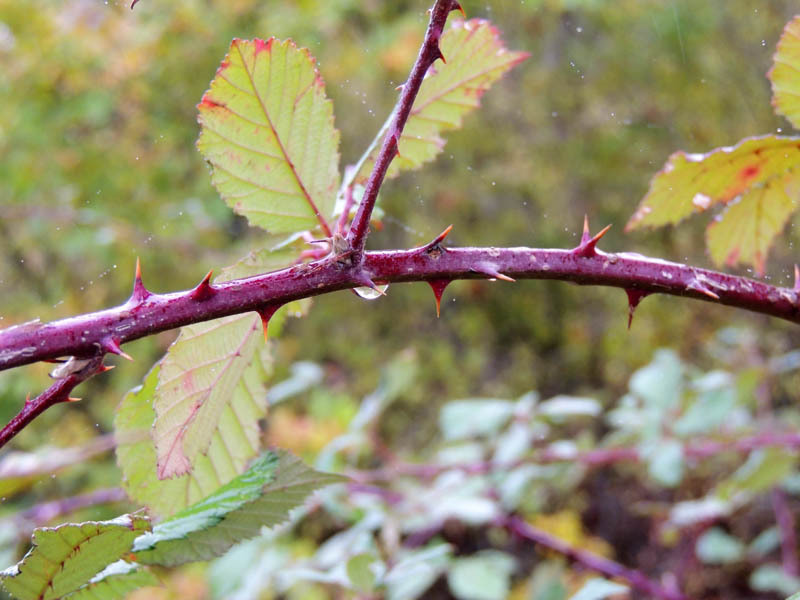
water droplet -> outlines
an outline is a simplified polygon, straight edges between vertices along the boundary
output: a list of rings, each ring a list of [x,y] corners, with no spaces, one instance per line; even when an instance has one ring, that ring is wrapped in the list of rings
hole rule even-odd
[[[383,285],[377,285],[375,289],[363,286],[364,287],[356,287],[353,291],[360,297],[367,300],[373,300],[378,298],[385,294],[385,293],[388,288],[388,283]]]

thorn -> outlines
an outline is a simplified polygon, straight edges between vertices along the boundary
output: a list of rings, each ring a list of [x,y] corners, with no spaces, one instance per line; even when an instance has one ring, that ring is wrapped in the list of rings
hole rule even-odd
[[[128,360],[133,361],[133,358],[122,350],[119,344],[118,340],[111,336],[106,336],[108,337],[103,338],[100,344],[101,349],[105,352],[115,354],[120,356]]]
[[[82,400],[81,398],[75,397],[67,397],[66,402],[78,402]]]
[[[432,61],[431,60],[431,65],[437,59],[441,59],[443,63],[447,62],[443,54],[442,53],[440,48],[437,43],[434,50],[434,57]]]
[[[213,271],[211,269],[206,275],[200,283],[190,293],[190,297],[194,300],[200,302],[207,300],[215,294],[215,291],[211,285],[210,281]]]
[[[440,305],[442,296],[445,289],[449,284],[453,280],[449,279],[436,279],[432,280],[428,280],[427,282],[430,286],[434,294],[436,303],[436,313],[438,319],[440,315]]]
[[[360,270],[353,274],[352,279],[355,283],[357,283],[361,286],[370,288],[379,293],[380,295],[385,296],[385,292],[378,287],[369,277],[364,271]]]
[[[263,333],[264,337],[264,341],[267,342],[268,338],[268,325],[269,321],[274,314],[283,304],[268,304],[263,307],[257,311],[261,319],[262,323]]]
[[[573,249],[573,254],[579,257],[586,258],[593,258],[596,254],[596,247],[601,238],[610,230],[611,225],[608,225],[590,239],[586,239],[589,237],[588,224],[588,219],[585,219],[584,224],[584,231],[580,245]]]
[[[129,300],[129,303],[140,304],[153,294],[148,290],[145,287],[142,280],[141,266],[139,257],[137,257],[136,262],[135,274],[133,290],[132,294]]]
[[[485,262],[480,262],[470,268],[472,271],[486,275],[491,278],[497,279],[510,282],[515,282],[516,280],[496,270],[496,266],[491,263]]]
[[[649,295],[652,292],[642,291],[644,290],[630,289],[626,288],[625,291],[627,295],[629,312],[628,319],[628,329],[630,330],[635,310],[642,299]]]
[[[26,395],[25,404],[26,404],[30,403],[31,399],[30,397],[30,393],[29,391]]]
[[[132,0],[130,7],[130,10],[134,10],[133,9],[138,2],[140,0]]]
[[[440,247],[440,245],[445,239],[453,229],[453,225],[451,224],[443,231],[438,235],[429,243],[422,247],[422,251],[429,252],[438,247]],[[444,250],[444,247],[439,249]]]
[[[584,219],[583,231],[581,241],[581,245],[588,243],[591,237],[590,232],[588,219],[588,215],[585,214]]]
[[[453,1],[451,11],[455,10],[459,10],[461,12],[463,17],[466,18],[466,15],[464,10],[460,3],[457,1]]]
[[[719,296],[707,287],[701,283],[697,279],[693,279],[687,286],[687,290],[694,290],[703,294],[715,300],[720,300]]]
[[[795,263],[794,270],[795,278],[794,291],[798,293],[800,293],[800,266],[796,265]]]
[[[116,365],[109,365],[101,364],[99,368],[99,373],[103,373],[114,369]]]
[[[404,83],[397,86],[396,85],[395,91],[400,91],[404,89],[406,84],[407,83]]]

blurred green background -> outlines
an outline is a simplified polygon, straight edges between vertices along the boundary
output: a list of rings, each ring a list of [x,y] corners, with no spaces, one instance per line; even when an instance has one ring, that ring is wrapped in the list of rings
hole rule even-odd
[[[147,286],[160,293],[193,286],[209,269],[225,267],[264,242],[265,235],[233,215],[218,197],[194,144],[198,133],[195,107],[233,37],[291,37],[317,57],[342,135],[343,163],[355,161],[389,113],[422,39],[429,1],[332,0],[273,2],[250,0],[142,0],[132,12],[124,2],[91,0],[0,0],[0,328],[36,318],[47,320],[97,310],[127,299],[137,256],[141,258]],[[703,152],[750,135],[790,129],[772,112],[766,72],[778,37],[797,4],[788,0],[618,0],[537,0],[481,2],[462,0],[467,16],[494,20],[509,47],[533,54],[484,96],[482,109],[469,117],[434,164],[386,184],[382,192],[383,228],[370,237],[371,249],[405,247],[423,244],[452,222],[451,245],[568,247],[576,243],[585,213],[594,229],[614,224],[601,246],[608,251],[634,251],[706,267],[702,216],[673,229],[623,234],[623,228],[654,175],[674,150]],[[413,352],[422,367],[385,424],[384,436],[400,449],[430,445],[440,402],[463,396],[516,397],[531,389],[547,395],[589,393],[608,401],[622,395],[632,372],[648,362],[658,347],[672,347],[683,359],[707,369],[716,366],[706,344],[721,326],[736,326],[752,332],[760,355],[771,356],[797,346],[798,327],[772,319],[671,297],[650,297],[641,304],[629,332],[625,295],[617,289],[583,288],[556,282],[464,282],[448,287],[438,321],[427,284],[395,285],[384,300],[366,303],[348,292],[317,298],[309,317],[291,322],[276,347],[276,379],[284,377],[293,361],[310,360],[323,365],[330,396],[348,406],[377,385],[381,366],[398,353]],[[110,430],[114,409],[124,391],[134,386],[175,336],[170,332],[125,347],[137,359],[80,388],[83,404],[51,409],[15,441],[16,448],[74,445]],[[46,478],[14,498],[14,507],[100,485],[117,485],[120,476],[111,460],[99,460],[54,479]],[[6,420],[18,410],[27,393],[36,394],[48,384],[45,365],[0,374],[0,418]],[[772,250],[767,280],[789,285],[798,235],[793,224]],[[778,403],[797,402],[797,377],[784,381],[773,395]]]

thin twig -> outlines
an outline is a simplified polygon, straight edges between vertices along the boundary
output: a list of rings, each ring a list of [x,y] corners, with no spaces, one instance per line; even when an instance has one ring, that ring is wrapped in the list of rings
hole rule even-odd
[[[105,488],[74,496],[37,504],[13,517],[14,520],[23,523],[25,527],[29,529],[49,522],[64,515],[93,506],[125,501],[127,497],[123,489],[119,488]]]
[[[103,371],[102,355],[89,360],[79,369],[59,379],[44,392],[35,398],[26,400],[22,409],[0,432],[0,449],[46,409],[59,403],[74,401],[69,395],[76,386],[94,375]]]
[[[675,589],[668,589],[639,571],[582,549],[571,546],[562,540],[530,525],[518,517],[513,516],[506,519],[504,524],[507,529],[521,538],[529,540],[555,551],[579,563],[587,568],[609,577],[622,579],[635,588],[647,594],[651,597],[663,600],[688,600],[687,596]]]
[[[21,478],[31,478],[51,473],[88,460],[97,455],[111,450],[115,445],[115,438],[113,434],[107,434],[93,438],[84,445],[76,447],[56,448],[48,448],[45,456],[40,456],[39,451],[35,455],[25,452],[13,452],[5,453],[0,461],[0,479]]]
[[[369,228],[369,222],[379,192],[390,164],[398,152],[398,144],[415,99],[426,74],[431,65],[439,58],[443,58],[439,46],[439,42],[448,16],[451,11],[460,9],[459,3],[454,0],[437,0],[430,12],[430,19],[423,43],[408,79],[403,86],[389,126],[371,172],[366,182],[363,196],[348,234],[347,242],[359,257],[363,251]]]

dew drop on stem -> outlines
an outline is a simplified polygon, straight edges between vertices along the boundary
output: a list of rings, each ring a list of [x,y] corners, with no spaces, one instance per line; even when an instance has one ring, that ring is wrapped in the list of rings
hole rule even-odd
[[[377,289],[370,288],[365,286],[353,288],[353,291],[360,297],[367,300],[374,300],[384,295],[389,286],[387,283],[383,285],[377,285],[376,287]]]

